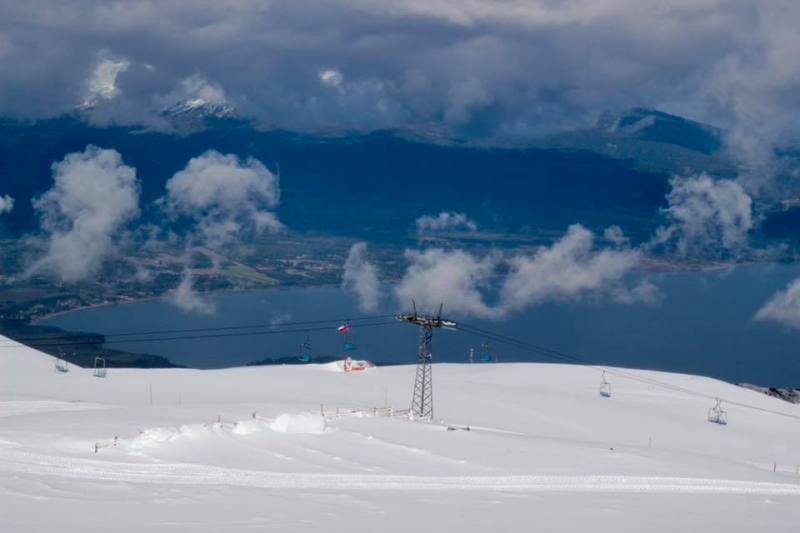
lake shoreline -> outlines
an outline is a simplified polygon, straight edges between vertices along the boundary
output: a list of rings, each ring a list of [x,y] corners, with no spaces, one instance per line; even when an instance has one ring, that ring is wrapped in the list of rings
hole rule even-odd
[[[748,263],[708,263],[696,265],[683,265],[660,261],[647,262],[648,267],[633,269],[632,272],[658,274],[682,274],[711,272],[733,268],[760,265],[778,265],[782,264],[773,262],[761,263],[754,262]],[[126,299],[122,301],[98,303],[42,315],[30,320],[30,325],[45,325],[41,323],[51,319],[87,310],[106,307],[111,307],[155,300],[167,300],[173,291],[169,291],[162,295],[139,298]],[[199,292],[199,296],[212,296],[226,294],[247,293],[276,290],[332,288],[341,287],[341,284],[324,283],[320,284],[311,283],[299,285],[283,285],[246,289],[223,289],[203,292]],[[396,280],[380,284],[384,286],[396,284]]]
[[[633,287],[647,278],[657,286],[663,297],[653,304],[594,297],[547,300],[500,321],[482,321],[454,303],[446,308],[447,317],[497,336],[491,344],[491,360],[505,362],[548,361],[553,350],[601,366],[642,368],[715,377],[732,383],[743,382],[766,384],[772,387],[796,387],[800,379],[800,368],[787,364],[787,358],[800,347],[800,333],[770,322],[752,320],[755,315],[770,297],[798,277],[798,265],[762,264],[731,268],[667,274],[639,271],[623,282]],[[92,331],[109,334],[142,331],[180,330],[199,331],[259,324],[277,326],[252,333],[231,335],[199,333],[172,343],[144,337],[135,344],[118,341],[120,348],[159,354],[178,364],[195,368],[224,368],[242,366],[256,360],[301,357],[301,344],[310,338],[312,358],[331,356],[345,358],[345,337],[334,328],[307,325],[363,317],[356,294],[328,282],[315,287],[300,285],[252,290],[203,293],[213,301],[217,314],[203,316],[182,311],[162,298],[133,305],[111,305],[76,313],[72,312],[38,322],[71,331]],[[389,320],[350,322],[359,351],[349,354],[367,360],[413,363],[417,359],[419,329]],[[433,353],[436,362],[468,362],[471,347],[477,359],[483,355],[482,344],[487,340],[474,328],[466,328],[460,333],[434,332]],[[381,287],[386,296],[374,314],[392,316],[398,311],[392,283]],[[548,354],[526,349],[528,345],[547,347]],[[525,343],[503,344],[502,338],[519,339]]]
[[[77,307],[72,309],[50,313],[38,316],[34,319],[30,320],[30,325],[48,325],[41,323],[55,318],[70,315],[75,313],[93,309],[108,308],[151,301],[155,301],[162,300],[167,301],[172,291],[161,295],[142,298],[136,298],[126,299],[122,301],[100,303]],[[224,289],[201,292],[197,294],[202,297],[230,294],[250,293],[264,291],[276,291],[307,288],[309,289],[328,288],[336,288],[341,286],[337,284],[314,284],[310,285],[289,285],[248,289]],[[177,305],[176,309],[181,309]]]

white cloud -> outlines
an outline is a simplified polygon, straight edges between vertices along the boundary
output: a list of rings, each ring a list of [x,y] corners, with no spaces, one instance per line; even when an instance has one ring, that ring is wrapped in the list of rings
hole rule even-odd
[[[671,180],[671,191],[667,194],[668,207],[663,211],[671,223],[659,229],[652,244],[674,244],[681,255],[692,251],[713,251],[721,249],[733,252],[739,251],[746,245],[749,231],[753,227],[752,208],[752,200],[741,185],[731,180],[713,179],[705,174],[687,178],[676,177]]]
[[[346,289],[353,291],[358,298],[360,309],[367,312],[374,311],[378,308],[381,296],[377,267],[366,259],[367,245],[364,241],[352,245],[345,263],[342,286]]]
[[[213,315],[216,311],[214,304],[197,293],[194,288],[194,278],[191,272],[187,269],[184,274],[178,287],[167,295],[167,301],[179,308],[187,312],[202,315]]]
[[[378,268],[366,259],[367,249],[367,242],[358,242],[351,246],[344,265],[344,275],[341,286],[355,293],[358,298],[358,306],[363,311],[375,311],[380,303],[381,296],[380,283],[378,279]]]
[[[434,310],[442,303],[459,314],[487,318],[503,318],[509,314],[547,301],[560,300],[578,300],[585,297],[606,297],[616,302],[629,304],[639,302],[652,303],[658,300],[658,291],[650,282],[643,282],[631,289],[625,285],[624,278],[641,260],[641,252],[626,247],[622,249],[597,249],[594,244],[595,235],[581,225],[573,225],[563,237],[550,246],[541,247],[532,254],[508,256],[498,252],[482,257],[457,250],[432,249],[406,252],[409,265],[401,281],[395,288],[395,295],[400,304],[407,305],[413,298],[421,309]],[[507,269],[509,273],[501,277],[499,273]]]
[[[196,238],[211,246],[221,246],[242,240],[245,234],[261,234],[266,231],[275,232],[283,227],[272,210],[278,205],[280,194],[278,177],[272,173],[259,161],[252,158],[242,161],[234,155],[224,155],[212,150],[190,160],[185,169],[178,172],[167,182],[165,202],[170,212],[178,216],[186,217],[195,223]]]
[[[48,234],[48,253],[34,265],[33,271],[46,271],[56,275],[65,282],[77,282],[97,272],[104,259],[116,251],[116,241],[125,225],[138,216],[139,185],[134,168],[124,165],[121,155],[114,150],[105,150],[89,145],[84,152],[69,153],[62,161],[53,164],[54,186],[34,202],[35,209],[39,212],[42,229]]]
[[[773,295],[757,312],[755,316],[755,320],[766,321],[772,321],[787,326],[800,329],[800,279],[796,279],[788,285],[784,291],[780,291]]]
[[[443,118],[446,123],[457,125],[464,125],[470,121],[473,113],[482,109],[492,103],[493,97],[480,80],[471,77],[470,79],[452,84],[446,99]]]
[[[630,240],[625,236],[622,230],[619,226],[614,225],[605,229],[604,232],[603,237],[610,242],[615,245],[620,246],[627,246],[630,244]]]
[[[87,93],[83,106],[91,106],[99,100],[110,100],[115,98],[120,94],[120,90],[117,84],[117,77],[124,72],[130,67],[130,63],[127,59],[114,60],[106,58],[101,58],[96,64],[87,83],[86,91]]]
[[[670,104],[696,110],[696,117],[733,128],[729,143],[748,165],[770,157],[775,145],[799,134],[797,96],[800,85],[800,64],[795,60],[800,4],[793,0],[672,0],[656,7],[640,0],[507,0],[502,2],[437,0],[348,0],[334,3],[305,0],[283,3],[280,9],[266,9],[263,2],[196,0],[189,2],[117,2],[110,9],[106,2],[37,1],[0,3],[0,20],[11,21],[0,37],[0,113],[31,117],[60,115],[85,97],[85,75],[97,67],[96,49],[120,50],[138,62],[125,73],[125,102],[113,101],[131,121],[146,115],[156,95],[164,94],[197,72],[224,84],[226,94],[261,121],[288,129],[334,124],[368,129],[404,126],[443,126],[461,135],[532,135],[591,123],[600,113],[639,107],[657,108]],[[114,73],[124,60],[107,56],[106,75],[98,71],[95,92],[114,95],[119,88]],[[359,83],[374,89],[339,105],[334,85],[349,95]]]
[[[541,248],[531,256],[518,255],[508,260],[511,270],[500,291],[504,309],[508,311],[520,310],[547,300],[577,299],[589,292],[601,292],[613,290],[618,294],[624,290],[619,285],[625,275],[641,261],[641,252],[632,249],[614,250],[597,250],[594,245],[594,234],[582,226],[576,224],[570,227],[566,235],[550,247]]]
[[[322,84],[338,89],[341,89],[342,84],[344,80],[342,73],[334,69],[329,69],[319,73],[319,78]]]
[[[419,217],[416,221],[417,232],[421,237],[425,232],[438,231],[448,231],[465,230],[473,232],[477,230],[478,227],[476,223],[468,218],[466,214],[462,213],[447,212],[443,211],[437,216],[426,215]]]
[[[407,250],[406,255],[409,265],[400,283],[395,286],[394,292],[399,303],[406,308],[414,299],[418,308],[427,312],[431,312],[443,303],[450,309],[464,315],[487,317],[496,315],[499,311],[491,307],[485,302],[484,292],[490,289],[489,283],[498,261],[497,257],[491,256],[480,258],[459,250],[428,249],[423,251]]]
[[[220,85],[211,83],[203,76],[199,74],[195,74],[181,81],[182,91],[182,99],[197,100],[204,102],[222,103],[226,101],[226,96],[224,90]]]
[[[665,297],[658,287],[649,280],[645,279],[634,286],[629,288],[623,285],[619,285],[611,288],[609,292],[609,297],[615,302],[628,305],[640,303],[654,305],[660,303]]]
[[[5,196],[0,196],[0,214],[12,212],[14,205],[14,199],[8,195],[3,195]]]

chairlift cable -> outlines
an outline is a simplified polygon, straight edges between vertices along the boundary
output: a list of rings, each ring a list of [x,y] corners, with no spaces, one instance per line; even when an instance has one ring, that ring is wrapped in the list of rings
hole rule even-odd
[[[498,341],[506,344],[510,344],[522,349],[535,352],[554,359],[566,361],[572,363],[578,363],[593,368],[598,371],[606,370],[608,373],[633,379],[638,381],[669,388],[674,391],[690,394],[709,399],[713,399],[716,397],[700,393],[675,385],[664,383],[653,379],[635,375],[620,369],[611,370],[604,366],[583,358],[556,351],[512,338],[461,323],[459,329],[477,335],[492,336]]]
[[[198,332],[231,331],[246,329],[275,328],[322,324],[334,324],[342,322],[341,318],[336,319],[292,322],[285,322],[278,324],[257,324],[238,326],[211,327],[167,330],[156,330],[135,332],[115,333],[104,334],[100,333],[87,333],[87,335],[97,335],[105,338],[158,335],[167,335]],[[75,334],[70,335],[50,336],[43,334],[38,335],[20,336],[9,340],[22,343],[29,341],[55,341],[61,339],[71,341],[76,339]],[[353,321],[361,321],[394,318],[395,314],[390,315],[382,315],[359,317],[347,319]],[[5,347],[0,343],[0,348]],[[9,346],[15,346],[13,342]]]
[[[289,333],[299,333],[315,331],[325,331],[330,329],[330,326],[310,328],[305,327],[290,329],[286,329],[274,328],[268,331],[261,331],[230,333],[213,333],[205,335],[182,335],[166,337],[161,337],[106,340],[102,342],[90,342],[85,339],[75,338],[69,339],[74,342],[47,342],[51,339],[43,339],[45,342],[24,343],[24,345],[33,348],[44,347],[77,345],[98,344],[127,344],[147,342],[153,342],[221,338],[256,336]],[[363,323],[358,327],[366,327],[383,326],[395,324],[400,324],[395,320],[390,321]],[[21,343],[0,346],[0,348],[12,348],[17,346]],[[214,331],[214,328],[202,329],[195,330],[195,332]]]
[[[495,333],[460,322],[458,329],[467,333],[478,336],[489,337],[498,342],[543,355],[559,360],[582,364],[599,371],[604,371],[608,373],[653,386],[705,399],[718,400],[730,405],[785,417],[800,420],[800,416],[765,408],[699,392],[679,386],[638,375],[628,371],[608,368],[581,357],[571,355],[539,346],[503,335]]]

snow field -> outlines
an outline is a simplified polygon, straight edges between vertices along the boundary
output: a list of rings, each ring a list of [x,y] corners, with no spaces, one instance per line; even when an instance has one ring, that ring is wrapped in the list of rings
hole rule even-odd
[[[800,420],[723,403],[731,421],[725,428],[705,421],[712,401],[609,374],[613,397],[605,400],[598,395],[599,373],[587,367],[537,364],[434,365],[435,423],[368,416],[387,401],[399,410],[410,405],[415,367],[389,367],[351,375],[326,366],[236,368],[216,371],[111,369],[103,380],[73,366],[68,374],[55,373],[52,359],[27,348],[0,350],[0,531],[35,531],[58,527],[60,531],[249,531],[253,530],[404,531],[411,527],[436,527],[438,531],[528,531],[535,522],[545,531],[753,531],[795,531],[800,510]],[[799,407],[708,378],[643,371],[630,372],[706,394],[798,417]],[[319,413],[362,409],[365,415],[326,420]]]

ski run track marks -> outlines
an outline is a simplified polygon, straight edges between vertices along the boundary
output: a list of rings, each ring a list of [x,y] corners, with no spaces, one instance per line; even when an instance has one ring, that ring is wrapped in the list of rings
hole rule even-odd
[[[43,455],[10,449],[0,449],[0,471],[41,476],[56,476],[65,478],[115,482],[190,485],[218,485],[287,490],[318,490],[329,491],[348,490],[371,491],[479,491],[539,493],[553,492],[576,493],[716,494],[800,496],[800,484],[674,477],[620,476],[597,475],[563,476],[544,475],[476,476],[426,476],[284,473],[218,467],[186,463],[164,464],[139,464]]]

